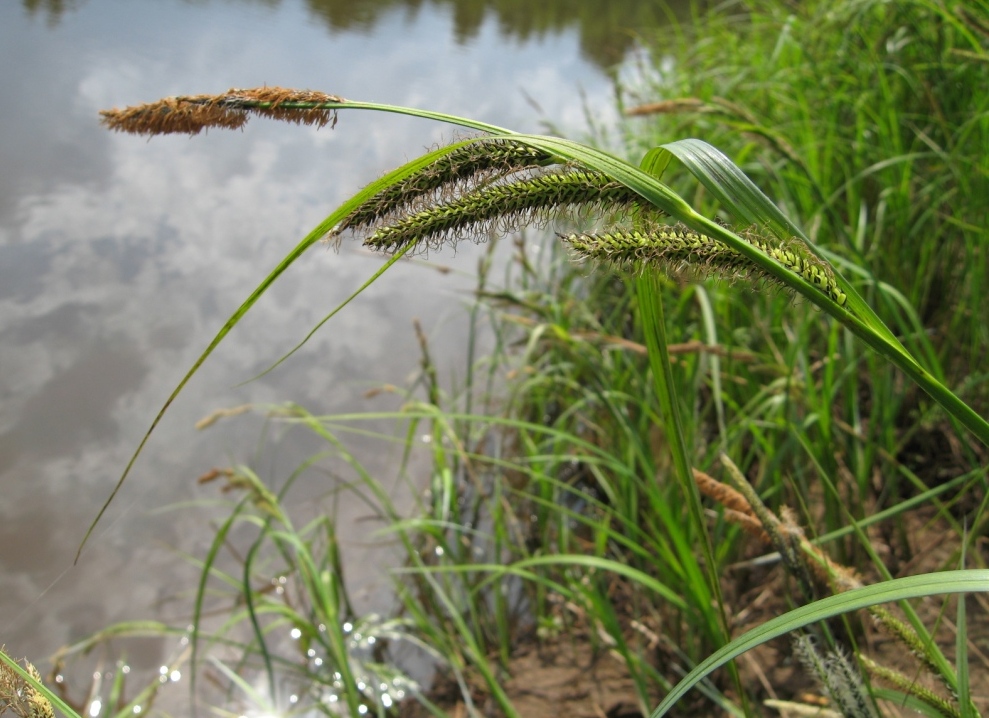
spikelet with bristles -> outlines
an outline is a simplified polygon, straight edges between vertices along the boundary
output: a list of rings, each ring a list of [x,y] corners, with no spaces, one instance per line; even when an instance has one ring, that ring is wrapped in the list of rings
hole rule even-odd
[[[675,273],[686,271],[697,273],[712,272],[728,278],[738,273],[747,274],[751,269],[751,262],[720,241],[693,231],[682,225],[678,224],[647,230],[614,230],[609,232],[560,235],[561,239],[569,245],[578,257],[607,261],[623,270],[633,270],[643,266],[663,266]]]
[[[860,660],[864,666],[872,676],[894,686],[905,694],[913,696],[932,708],[945,718],[960,718],[960,712],[957,707],[948,700],[935,692],[919,684],[916,676],[907,676],[895,670],[877,663],[867,656],[861,655]]]
[[[571,234],[560,236],[578,256],[608,261],[620,269],[633,270],[649,265],[662,265],[674,273],[713,274],[727,279],[757,277],[780,286],[785,286],[775,277],[722,241],[696,232],[681,224],[642,230],[618,230],[593,234]],[[781,246],[775,246],[754,233],[745,233],[742,238],[790,270],[801,275],[840,306],[845,304],[846,296],[839,288],[831,270],[798,240],[794,239]]]
[[[252,114],[288,122],[322,127],[327,125],[334,126],[337,118],[334,105],[346,102],[343,98],[315,91],[289,89],[277,87],[264,87],[249,89],[231,89],[219,95],[197,95],[172,97],[120,110],[116,109],[101,111],[101,123],[112,130],[151,136],[178,133],[194,135],[208,128],[236,129],[244,126]]]
[[[490,231],[508,232],[523,224],[537,223],[575,210],[597,207],[611,212],[641,206],[642,199],[638,194],[602,173],[576,170],[559,171],[489,186],[464,194],[449,202],[433,205],[404,217],[393,224],[378,229],[364,241],[364,245],[378,250],[397,251],[410,246],[436,247],[448,240],[456,241],[465,237],[483,237]]]
[[[799,274],[808,282],[826,294],[839,306],[844,306],[847,300],[845,293],[840,289],[830,266],[814,255],[803,241],[794,237],[779,245],[774,245],[757,232],[751,230],[741,234],[742,238],[795,273]]]
[[[816,677],[828,697],[841,714],[847,718],[878,718],[878,713],[873,702],[869,696],[858,670],[853,666],[850,658],[838,648],[830,650],[823,656],[819,653],[812,637],[805,634],[799,634],[794,641],[794,652],[811,674]]]
[[[546,166],[554,162],[552,155],[523,143],[508,138],[480,138],[452,151],[405,179],[386,188],[363,203],[342,221],[331,233],[332,238],[346,231],[354,231],[384,223],[398,215],[422,210],[439,196],[453,196],[459,193],[474,191],[480,186],[528,169]]]
[[[879,628],[897,638],[923,665],[930,674],[940,678],[948,689],[952,690],[951,686],[945,679],[936,660],[936,647],[932,646],[919,635],[914,628],[894,616],[886,607],[877,605],[869,608],[870,612]]]

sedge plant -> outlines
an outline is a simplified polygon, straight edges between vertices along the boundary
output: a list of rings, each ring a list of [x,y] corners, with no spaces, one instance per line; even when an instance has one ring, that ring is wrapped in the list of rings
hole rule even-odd
[[[652,550],[639,553],[641,562],[668,561],[691,591],[680,601],[696,614],[707,644],[718,649],[669,694],[654,715],[660,715],[689,687],[701,684],[706,673],[759,642],[834,615],[883,602],[930,594],[987,590],[989,582],[985,571],[969,570],[887,581],[815,600],[733,642],[721,590],[718,549],[709,530],[693,473],[695,452],[684,425],[682,398],[674,375],[664,299],[666,276],[711,276],[793,295],[819,310],[819,322],[833,321],[907,376],[976,440],[989,447],[989,424],[910,353],[849,281],[808,236],[760,191],[739,167],[711,145],[698,140],[678,140],[648,150],[637,167],[596,148],[556,137],[520,134],[482,122],[428,111],[347,100],[315,92],[262,88],[173,98],[103,114],[103,121],[110,129],[149,135],[243,126],[251,114],[319,126],[335,124],[339,113],[354,110],[400,113],[449,123],[479,133],[432,151],[396,169],[357,193],[318,225],[269,273],[234,313],[176,387],[147,432],[107,502],[108,506],[167,408],[217,346],[290,265],[317,242],[359,237],[369,247],[391,253],[386,269],[408,253],[467,237],[481,238],[534,223],[591,213],[605,221],[601,229],[563,234],[560,239],[573,255],[587,262],[607,264],[626,273],[625,289],[634,297],[645,339],[644,353],[658,409],[627,420],[660,425],[687,520],[655,497],[661,526],[627,527],[635,542]],[[530,575],[532,567],[552,563],[622,572],[651,587],[657,596],[675,603],[677,594],[638,571],[601,558],[532,556],[504,565],[415,567],[464,641],[457,652],[477,668],[507,714],[512,709],[499,688],[497,673],[485,661],[486,650],[472,639],[455,583],[440,584],[448,574]],[[662,180],[676,160],[720,203],[732,222],[700,212]],[[626,482],[613,480],[624,472],[610,472],[608,502],[621,501],[628,483],[654,481],[622,456],[609,460],[606,448],[583,441],[589,472],[605,480],[601,465],[625,466]],[[334,597],[332,569],[297,564],[310,595],[321,597],[329,621],[339,614],[339,597]],[[411,407],[409,416],[432,423],[436,434],[443,435],[452,421],[469,424],[479,417],[438,413],[435,394],[427,404]],[[285,526],[290,525],[258,483],[251,481],[254,505]],[[535,422],[514,422],[518,441],[555,439]],[[460,519],[441,484],[432,496],[447,497],[433,513],[446,526]],[[267,532],[287,555],[301,548],[293,532]],[[953,672],[941,656],[931,654],[962,696],[965,671]],[[341,672],[341,680],[352,711],[356,709],[356,679]],[[581,600],[596,606],[602,593],[590,583]],[[530,496],[534,506],[551,504],[552,494]],[[248,606],[260,646],[264,631]],[[624,532],[608,529],[599,535],[609,542]],[[918,621],[911,619],[914,632],[930,643]],[[336,666],[349,665],[337,645]],[[632,651],[619,647],[630,664],[636,662]],[[961,701],[962,714],[971,714],[968,700]],[[640,703],[649,700],[647,687],[641,688]],[[597,396],[605,407],[616,396]],[[495,621],[494,636],[505,635]]]

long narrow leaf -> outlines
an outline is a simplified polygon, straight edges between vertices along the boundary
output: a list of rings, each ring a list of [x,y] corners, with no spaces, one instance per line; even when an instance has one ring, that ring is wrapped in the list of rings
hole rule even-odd
[[[771,620],[737,638],[710,656],[697,666],[669,693],[652,714],[650,718],[660,718],[699,681],[730,660],[767,641],[808,625],[837,615],[879,604],[933,595],[979,592],[989,592],[989,569],[970,569],[940,572],[897,579],[840,593],[798,608]]]
[[[86,532],[77,550],[75,562],[77,562],[94,529],[119,491],[151,435],[173,402],[210,355],[275,281],[307,250],[326,235],[354,209],[381,190],[407,177],[440,157],[466,144],[469,140],[442,147],[402,166],[369,185],[345,202],[318,225],[283,258],[230,317],[173,390],[160,409],[126,466],[120,478]]]

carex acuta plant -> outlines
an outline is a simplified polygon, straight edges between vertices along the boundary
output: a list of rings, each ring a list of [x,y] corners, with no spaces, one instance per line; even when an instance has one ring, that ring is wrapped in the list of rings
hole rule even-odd
[[[404,255],[464,239],[479,240],[532,223],[545,224],[556,219],[593,220],[594,229],[562,235],[562,240],[578,259],[610,265],[633,275],[658,404],[693,534],[700,538],[709,601],[698,600],[698,608],[726,646],[690,674],[688,683],[672,691],[656,715],[700,679],[700,672],[730,660],[744,643],[731,642],[710,539],[694,479],[669,361],[663,303],[666,275],[709,276],[736,281],[744,292],[749,279],[795,294],[841,324],[905,373],[983,443],[989,446],[989,424],[943,385],[912,356],[860,296],[855,287],[824,259],[800,228],[789,219],[722,153],[700,140],[678,140],[648,151],[638,167],[593,147],[557,137],[523,134],[479,121],[431,111],[355,101],[321,93],[268,87],[172,98],[102,114],[104,125],[114,130],[150,136],[177,132],[196,134],[207,128],[241,128],[252,115],[317,126],[334,126],[340,112],[363,110],[396,113],[444,122],[477,133],[449,143],[395,169],[364,188],[325,218],[267,275],[227,321],[166,400],[106,503],[110,503],[169,405],[222,340],[289,266],[316,243],[354,238],[392,255],[382,272]],[[823,599],[820,611],[809,610],[774,626],[773,630],[792,630],[825,617],[879,602],[932,593],[985,589],[989,581],[983,573],[959,572],[954,580],[892,582],[889,590],[874,586],[850,590],[844,603]],[[726,216],[720,219],[704,216],[660,180],[675,159],[718,200]]]

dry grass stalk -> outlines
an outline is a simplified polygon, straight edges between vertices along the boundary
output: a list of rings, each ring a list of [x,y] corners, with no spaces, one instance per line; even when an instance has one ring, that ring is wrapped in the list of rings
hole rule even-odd
[[[639,116],[655,114],[662,114],[675,113],[687,111],[702,111],[707,106],[705,102],[699,98],[689,97],[684,97],[644,104],[626,109],[624,113],[628,116]]]
[[[755,516],[750,505],[741,493],[701,471],[693,468],[693,473],[695,481],[701,494],[717,502],[726,508],[725,519],[740,526],[744,530],[767,544],[772,542],[770,536],[763,528],[761,523]]]
[[[319,127],[335,125],[337,117],[334,105],[345,102],[343,98],[315,91],[302,91],[276,87],[263,87],[250,89],[231,89],[219,95],[199,95],[171,97],[121,110],[117,109],[101,111],[101,123],[112,130],[150,136],[177,133],[194,135],[211,127],[230,129],[244,127],[251,113],[273,119]]]

